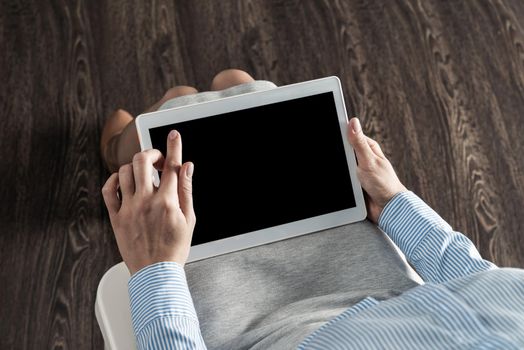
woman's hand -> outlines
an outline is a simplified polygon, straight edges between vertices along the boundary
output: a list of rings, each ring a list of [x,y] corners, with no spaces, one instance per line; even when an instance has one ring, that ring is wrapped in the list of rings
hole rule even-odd
[[[384,207],[389,200],[398,193],[407,190],[398,178],[391,164],[384,155],[378,143],[365,135],[357,118],[353,118],[349,121],[348,130],[348,138],[350,143],[354,149],[358,160],[357,175],[366,194],[367,200],[368,218],[376,224],[380,215]]]
[[[193,207],[192,192],[192,183],[193,163],[189,162],[182,164],[182,143],[180,134],[175,131],[171,131],[168,137],[166,159],[159,151],[154,149],[141,152],[135,155],[132,163],[122,166],[117,173],[112,174],[102,189],[104,200],[107,207],[119,250],[128,268],[132,274],[145,267],[156,262],[171,261],[184,265],[188,257],[196,218]],[[155,168],[163,171],[160,185],[157,189],[153,184],[152,174]],[[117,195],[118,187],[121,191],[121,201]]]

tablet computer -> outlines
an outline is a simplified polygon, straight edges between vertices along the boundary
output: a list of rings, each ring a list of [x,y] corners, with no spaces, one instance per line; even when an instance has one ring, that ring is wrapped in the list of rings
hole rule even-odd
[[[183,162],[192,161],[195,165],[193,180],[193,201],[197,220],[192,239],[189,262],[359,221],[366,218],[366,209],[362,191],[356,172],[356,164],[354,152],[348,141],[346,132],[348,120],[339,79],[335,76],[300,83],[139,115],[135,121],[142,150],[157,148],[165,155],[168,133],[175,128],[182,136]]]

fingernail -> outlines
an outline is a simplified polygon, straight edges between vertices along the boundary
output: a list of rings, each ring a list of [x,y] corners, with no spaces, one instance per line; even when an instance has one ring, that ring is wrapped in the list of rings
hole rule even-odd
[[[178,134],[176,130],[172,130],[169,134],[168,136],[170,140],[174,140],[176,138],[177,134]]]
[[[194,165],[195,164],[191,163],[190,164],[187,168],[186,173],[188,177],[192,177],[194,169]]]
[[[352,129],[355,134],[359,133],[361,131],[361,127],[360,122],[358,118],[354,118],[354,121],[352,125]]]

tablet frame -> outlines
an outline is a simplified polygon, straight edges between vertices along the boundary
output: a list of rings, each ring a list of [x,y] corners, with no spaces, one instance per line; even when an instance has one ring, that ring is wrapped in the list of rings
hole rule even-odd
[[[262,91],[252,92],[183,106],[139,115],[135,120],[140,145],[142,150],[152,149],[152,144],[149,129],[196,119],[211,117],[217,117],[221,114],[308,96],[329,92],[333,93],[350,176],[355,200],[355,207],[263,229],[197,245],[191,247],[188,262],[195,261],[302,235],[364,220],[367,215],[362,189],[356,173],[356,163],[354,151],[347,139],[348,120],[340,82],[337,76],[333,76],[324,78],[293,84]],[[158,172],[154,171],[155,185],[159,186]]]

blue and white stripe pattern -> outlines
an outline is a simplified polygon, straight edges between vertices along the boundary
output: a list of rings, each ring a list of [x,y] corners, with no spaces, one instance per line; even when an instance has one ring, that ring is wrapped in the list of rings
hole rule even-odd
[[[500,269],[490,262],[482,259],[472,242],[465,236],[452,230],[450,226],[419,198],[411,192],[403,192],[394,197],[384,209],[379,220],[379,226],[397,244],[427,284],[409,290],[397,297],[380,302],[371,297],[366,298],[323,325],[309,336],[299,345],[300,349],[524,349],[524,270],[505,268]],[[140,349],[205,349],[183,269],[175,263],[159,263],[143,269],[131,278],[129,286],[134,327]]]
[[[130,304],[134,331],[137,338],[138,349],[204,349],[205,345],[200,331],[198,319],[187,284],[184,270],[181,265],[173,262],[161,262],[147,267],[137,272],[129,281]]]
[[[425,282],[441,283],[453,279],[469,275],[476,272],[497,268],[494,264],[482,258],[473,244],[466,236],[458,232],[453,231],[447,222],[446,222],[423,201],[411,192],[400,192],[385,207],[379,219],[379,227],[392,239]]]

